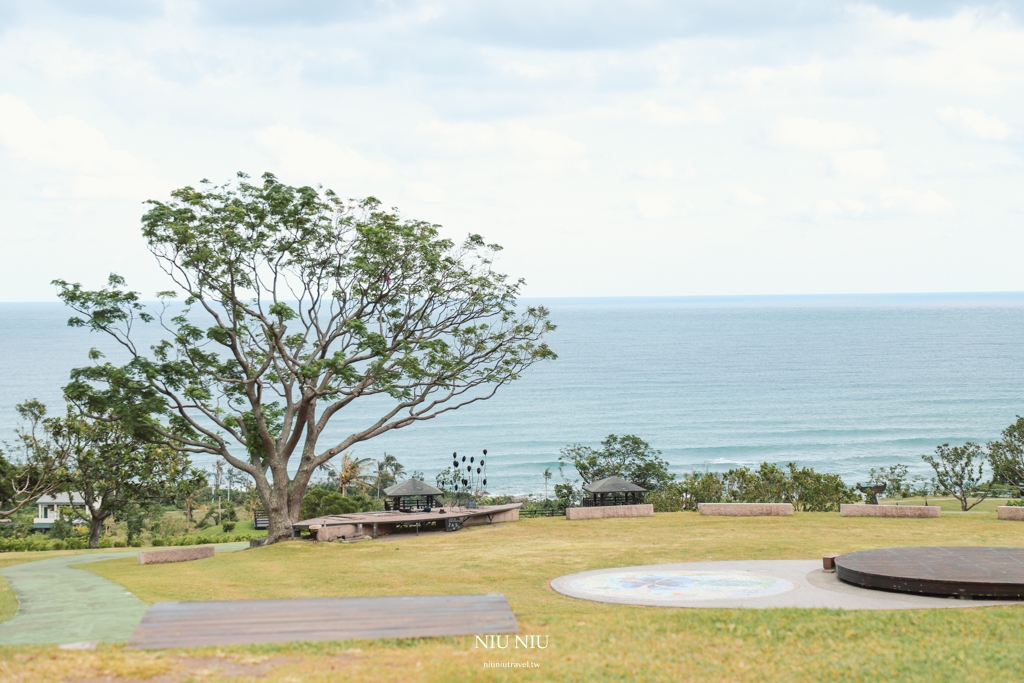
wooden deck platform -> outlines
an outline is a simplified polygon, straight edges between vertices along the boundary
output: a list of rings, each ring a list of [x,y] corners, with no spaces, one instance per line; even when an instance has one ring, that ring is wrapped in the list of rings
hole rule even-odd
[[[427,637],[519,633],[518,624],[505,596],[501,594],[336,598],[158,603],[149,608],[129,640],[128,647],[143,649],[332,640]]]
[[[332,515],[304,520],[294,523],[292,528],[303,529],[317,528],[319,540],[329,541],[350,536],[388,534],[394,533],[399,525],[410,526],[434,523],[438,526],[446,526],[447,530],[456,530],[464,526],[518,521],[521,502],[502,505],[484,506],[476,508],[442,508],[428,512],[406,512],[390,511],[355,513],[343,515]]]

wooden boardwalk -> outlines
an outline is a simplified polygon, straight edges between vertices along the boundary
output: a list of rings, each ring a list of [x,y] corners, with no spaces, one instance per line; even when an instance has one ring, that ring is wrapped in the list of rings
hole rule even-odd
[[[500,594],[434,596],[334,598],[158,603],[150,607],[129,640],[128,647],[145,649],[305,641],[424,637],[519,633],[518,624],[505,596]]]

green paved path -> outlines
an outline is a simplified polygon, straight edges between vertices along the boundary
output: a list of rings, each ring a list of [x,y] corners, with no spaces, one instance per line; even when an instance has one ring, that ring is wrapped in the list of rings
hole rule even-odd
[[[85,569],[73,569],[69,566],[136,555],[137,551],[94,554],[77,554],[19,564],[0,569],[0,573],[6,576],[19,601],[19,609],[16,615],[0,625],[0,645],[57,644],[80,642],[126,642],[149,606],[120,586]],[[218,551],[241,549],[249,544],[235,543],[216,546]]]

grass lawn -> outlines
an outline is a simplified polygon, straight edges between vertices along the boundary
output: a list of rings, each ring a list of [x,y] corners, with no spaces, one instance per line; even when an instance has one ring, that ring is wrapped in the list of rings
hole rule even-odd
[[[250,518],[244,518],[237,521],[235,528],[228,534],[242,534],[247,533],[257,537],[266,535],[266,530],[255,531],[254,526],[254,521]],[[196,535],[201,537],[216,536],[225,533],[222,528],[222,525],[212,525],[196,532]]]
[[[0,575],[0,622],[10,619],[17,612],[18,606],[18,602],[6,578]]]
[[[552,592],[547,582],[566,573],[614,566],[722,559],[807,559],[835,552],[900,545],[1024,545],[1024,525],[997,521],[993,513],[951,515],[938,519],[840,518],[836,513],[801,513],[789,518],[716,518],[673,512],[644,519],[615,519],[572,522],[557,518],[526,519],[518,523],[466,529],[458,533],[392,537],[353,544],[290,543],[222,555],[193,563],[139,566],[131,559],[88,564],[88,569],[123,585],[143,601],[502,592],[508,597],[523,633],[550,636],[547,650],[493,652],[474,648],[474,638],[304,644],[147,653],[106,646],[95,652],[70,652],[49,648],[0,648],[0,681],[16,671],[23,683],[64,679],[142,680],[161,674],[160,680],[238,680],[297,681],[767,681],[946,680],[996,676],[1015,679],[1024,668],[1019,639],[1024,629],[1024,607],[877,612],[784,609],[774,610],[675,609],[620,606],[576,600]],[[485,662],[532,662],[537,668],[484,669]]]

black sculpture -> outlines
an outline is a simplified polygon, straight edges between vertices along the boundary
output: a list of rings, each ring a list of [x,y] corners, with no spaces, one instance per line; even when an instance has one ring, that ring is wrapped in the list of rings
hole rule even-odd
[[[878,494],[883,493],[886,489],[887,485],[886,484],[862,486],[858,483],[856,487],[859,491],[869,498],[866,504],[873,505],[879,505]]]

